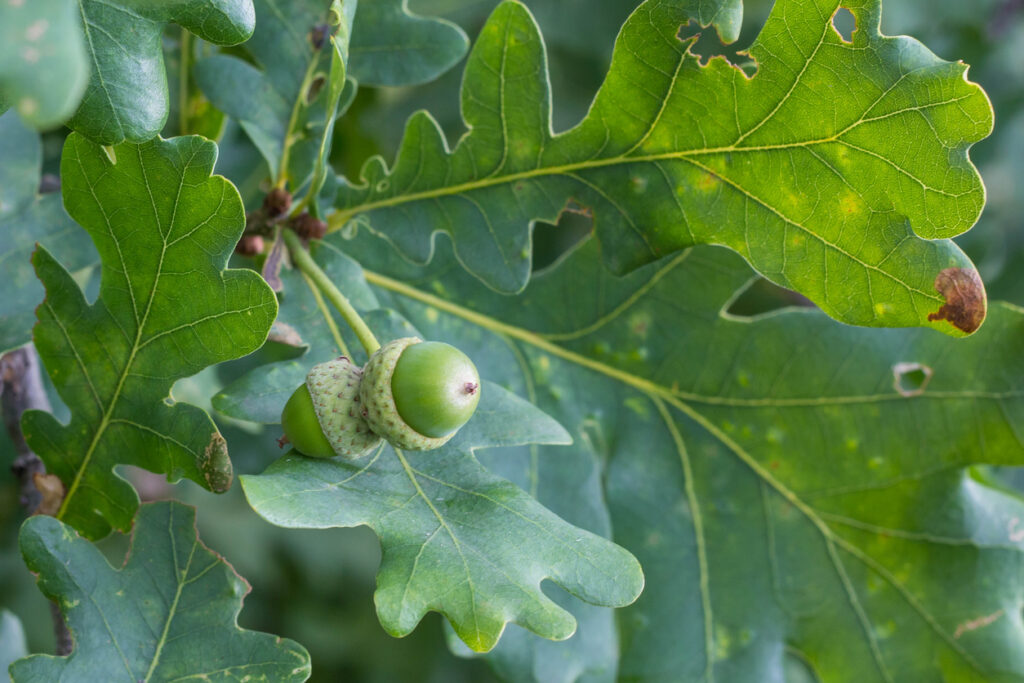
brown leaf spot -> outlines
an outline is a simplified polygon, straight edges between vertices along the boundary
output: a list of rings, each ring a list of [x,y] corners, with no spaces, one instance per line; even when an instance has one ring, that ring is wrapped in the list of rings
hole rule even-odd
[[[56,515],[60,508],[65,495],[65,487],[57,475],[37,472],[33,474],[33,483],[41,495],[41,501],[34,514]]]
[[[936,277],[934,287],[947,301],[937,312],[929,314],[928,321],[947,320],[957,328],[968,334],[975,332],[981,325],[986,315],[986,297],[984,287],[977,271],[973,269],[951,267],[943,270]]]

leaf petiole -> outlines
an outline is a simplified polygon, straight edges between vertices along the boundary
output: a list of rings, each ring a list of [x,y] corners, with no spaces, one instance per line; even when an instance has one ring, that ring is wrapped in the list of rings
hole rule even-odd
[[[372,354],[380,348],[380,344],[368,326],[348,300],[312,258],[301,242],[298,236],[291,230],[282,230],[283,237],[291,255],[292,261],[299,270],[310,279],[338,311],[349,325],[368,354]]]
[[[297,96],[294,102],[283,142],[282,154],[280,160],[275,187],[284,188],[287,183],[291,148],[296,139],[294,133],[299,114],[306,105],[306,98],[314,78],[320,57],[319,50],[315,49],[305,73]]]

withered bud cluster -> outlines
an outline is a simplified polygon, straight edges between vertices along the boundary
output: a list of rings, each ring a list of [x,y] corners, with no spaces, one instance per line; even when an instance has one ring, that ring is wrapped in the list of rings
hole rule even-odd
[[[299,237],[307,241],[313,239],[322,239],[326,233],[327,229],[327,224],[323,221],[316,218],[307,212],[303,213],[291,219],[289,224]]]

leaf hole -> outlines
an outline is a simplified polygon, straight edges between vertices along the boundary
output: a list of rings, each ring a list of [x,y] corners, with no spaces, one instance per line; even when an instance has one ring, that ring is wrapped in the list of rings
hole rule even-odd
[[[852,44],[852,38],[853,34],[856,30],[856,18],[850,10],[844,7],[839,7],[833,15],[832,20],[832,26],[843,42],[848,44]]]
[[[591,208],[580,204],[575,199],[570,199],[554,223],[539,221],[535,224],[532,239],[532,271],[535,273],[558,263],[562,257],[568,254],[590,236],[593,228],[593,214]]]
[[[901,396],[912,397],[923,394],[933,375],[933,371],[931,367],[915,362],[901,362],[893,365],[894,387]]]
[[[689,53],[698,59],[699,64],[703,67],[707,67],[711,61],[716,59],[729,66],[742,71],[747,78],[752,78],[758,69],[755,61],[735,44],[727,44],[722,41],[718,33],[710,27],[706,29],[697,22],[691,20],[688,24],[682,25],[677,33],[676,38],[685,44]]]
[[[814,307],[813,303],[798,293],[779,286],[762,277],[754,277],[748,284],[738,291],[732,300],[726,304],[725,315],[738,318],[752,318],[772,313],[779,310],[795,306],[802,307]]]

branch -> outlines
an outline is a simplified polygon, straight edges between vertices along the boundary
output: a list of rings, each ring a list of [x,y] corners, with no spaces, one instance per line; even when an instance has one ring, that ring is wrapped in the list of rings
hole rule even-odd
[[[29,447],[23,436],[20,426],[21,414],[27,410],[38,410],[51,411],[51,406],[42,383],[39,358],[33,346],[29,344],[0,356],[0,410],[5,427],[17,454],[11,466],[12,471],[20,482],[21,492],[20,502],[29,514],[44,513],[55,510],[63,496],[63,486],[57,477],[46,474],[45,467],[39,458]],[[70,654],[74,643],[57,604],[51,602],[50,607],[56,639],[56,654],[60,656]]]

